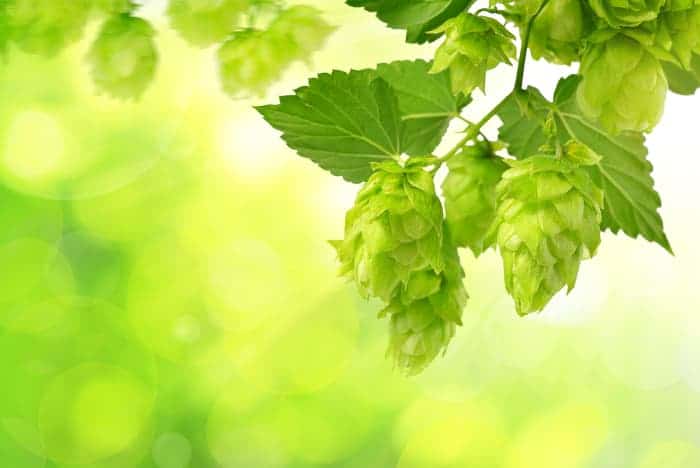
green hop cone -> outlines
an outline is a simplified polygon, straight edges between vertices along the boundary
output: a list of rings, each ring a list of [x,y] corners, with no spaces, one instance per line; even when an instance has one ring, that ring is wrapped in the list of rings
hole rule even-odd
[[[511,168],[504,173],[503,180],[498,186],[499,204],[497,222],[493,225],[503,260],[506,288],[514,300],[518,314],[522,316],[542,310],[557,292],[568,286],[569,292],[575,285],[581,261],[594,255],[600,243],[600,228],[603,193],[594,183],[583,166],[595,161],[586,148],[575,144],[569,144],[563,157],[558,158],[550,154],[541,154],[522,160],[509,162]]]
[[[436,357],[445,352],[456,330],[456,326],[461,324],[461,316],[468,299],[463,283],[464,274],[460,265],[456,248],[449,240],[449,229],[445,229],[445,240],[443,244],[443,252],[445,267],[441,273],[427,272],[413,281],[403,286],[404,292],[393,299],[379,316],[390,316],[390,336],[388,353],[393,359],[396,366],[408,375],[415,375],[425,369]],[[405,298],[407,290],[413,290],[411,297]]]
[[[91,47],[87,58],[91,65],[93,79],[98,88],[109,95],[119,98],[137,98],[142,94],[154,78],[158,56],[154,40],[155,31],[148,22],[142,19],[124,14],[115,16],[105,22],[97,38]]]
[[[412,285],[404,293],[403,299],[410,300],[425,297],[424,293],[417,290],[418,286],[426,281],[434,285],[445,266],[441,248],[443,241],[443,217],[441,203],[434,190],[433,175],[423,169],[423,160],[415,159],[404,167],[393,161],[375,165],[375,171],[358,194],[355,205],[346,215],[345,240],[334,242],[341,265],[341,273],[354,281],[363,297],[376,297],[387,303],[396,297],[403,285]]]
[[[596,15],[604,20],[613,28],[634,27],[646,22],[651,21],[656,19],[665,3],[665,0],[589,0],[589,5]]]
[[[322,47],[329,36],[335,29],[323,20],[320,10],[307,6],[299,5],[287,9],[281,12],[270,25],[268,29],[269,33],[284,39],[286,43],[292,46],[291,55],[294,60],[308,60],[311,54]]]
[[[173,27],[184,39],[193,45],[201,47],[206,47],[226,39],[239,25],[239,21],[250,5],[250,0],[170,0],[167,12]]]
[[[534,59],[544,58],[550,62],[562,64],[569,64],[580,59],[580,51],[583,40],[590,28],[589,16],[585,11],[581,0],[550,0],[534,22],[531,29],[529,47]]]
[[[239,97],[252,93],[260,96],[264,95],[271,84],[280,79],[287,66],[291,63],[296,46],[284,41],[282,37],[268,31],[248,30],[237,33],[220,47],[218,52],[219,72],[224,91],[232,97]]]
[[[49,0],[7,0],[5,8],[6,23],[5,27],[9,30],[14,43],[23,50],[29,53],[34,53],[46,56],[53,56],[71,43],[78,40],[81,36],[90,13],[90,0],[73,0],[69,1]]]
[[[660,120],[663,112],[668,85],[663,69],[659,61],[640,43],[622,35],[617,35],[602,43],[594,44],[585,54],[579,71],[583,78],[577,90],[577,102],[582,111],[587,117],[599,121],[609,132],[616,133],[627,130],[650,132]]]
[[[482,142],[473,146],[469,146],[448,161],[449,172],[444,181],[442,187],[445,203],[446,218],[454,243],[460,247],[469,247],[477,257],[490,246],[486,238],[488,232],[495,218],[496,212],[496,187],[508,165],[501,159],[493,154],[490,143]]]
[[[694,54],[700,53],[700,5],[689,9],[676,11],[671,11],[663,13],[659,20],[656,37],[656,41],[665,49],[671,53],[682,67],[687,70],[691,70],[691,64]]]
[[[445,40],[436,53],[431,73],[439,73],[449,69],[454,94],[462,93],[469,94],[476,88],[485,89],[486,72],[502,63],[509,63],[516,54],[516,49],[513,43],[514,36],[499,22],[491,18],[478,16],[467,13],[463,13],[456,17],[448,20],[433,33],[445,33]]]

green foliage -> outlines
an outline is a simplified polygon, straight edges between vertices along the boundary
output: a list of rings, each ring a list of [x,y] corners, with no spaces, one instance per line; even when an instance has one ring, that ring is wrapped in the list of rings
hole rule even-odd
[[[477,257],[491,245],[485,237],[496,217],[496,187],[508,166],[503,159],[494,154],[492,146],[489,142],[479,142],[466,147],[447,162],[449,171],[442,186],[445,202],[446,220],[455,243],[458,247],[469,247]]]
[[[361,70],[348,73],[337,71],[311,79],[308,85],[297,90],[294,95],[281,97],[279,105],[263,106],[257,109],[271,125],[282,132],[284,140],[302,156],[310,159],[331,172],[352,182],[363,182],[371,175],[371,163],[399,157],[403,154],[421,156],[434,150],[444,133],[449,120],[459,113],[465,98],[451,95],[449,78],[444,75],[429,75],[426,62],[413,62],[398,62],[379,66],[377,70]]]
[[[167,11],[173,28],[186,40],[195,46],[204,47],[218,43],[226,39],[238,25],[249,5],[249,0],[170,0]]]
[[[447,70],[450,72],[453,90],[455,94],[461,92],[467,94],[478,88],[485,92],[486,72],[502,63],[510,63],[510,59],[515,57],[516,51],[513,41],[514,37],[502,24],[491,18],[464,13],[447,21],[439,28],[433,32],[445,34],[445,40],[436,53],[432,72],[437,73]]]
[[[158,56],[154,40],[155,31],[148,22],[142,19],[133,17],[126,14],[120,14],[106,21],[90,49],[88,56],[92,69],[92,77],[99,89],[117,98],[137,98],[144,92],[153,79],[155,72]]]
[[[434,190],[433,174],[426,169],[433,161],[415,158],[404,165],[391,161],[375,164],[373,174],[360,191],[354,206],[347,214],[344,240],[333,242],[342,266],[341,273],[353,280],[364,297],[376,297],[388,304],[382,313],[391,317],[390,354],[394,356],[397,366],[412,374],[418,372],[444,350],[454,334],[455,324],[461,324],[462,309],[466,301],[466,294],[461,279],[463,275],[457,256],[457,252],[443,228],[443,217],[441,203]]]
[[[600,243],[600,228],[603,194],[580,164],[595,164],[596,158],[580,158],[577,153],[586,153],[587,149],[572,142],[558,154],[538,154],[522,160],[511,162],[498,187],[498,217],[493,229],[497,232],[497,243],[503,259],[506,288],[514,299],[518,314],[523,315],[542,310],[556,293],[566,286],[571,291],[575,285],[581,261],[594,255]]]
[[[505,282],[520,316],[542,310],[559,290],[574,288],[581,261],[595,255],[603,230],[644,238],[672,251],[659,212],[661,199],[654,186],[643,135],[652,131],[662,118],[667,90],[690,95],[700,87],[700,4],[695,0],[491,0],[489,7],[472,11],[472,1],[438,0],[347,0],[346,4],[372,12],[391,28],[406,29],[408,43],[442,40],[431,63],[420,61],[379,65],[376,70],[323,73],[278,103],[257,109],[291,147],[333,174],[355,183],[367,181],[347,219],[345,242],[336,243],[345,274],[353,277],[363,295],[378,297],[389,304],[382,314],[392,316],[390,353],[401,366],[421,371],[451,340],[464,302],[457,289],[445,293],[437,286],[461,283],[462,273],[448,273],[450,261],[457,262],[453,246],[470,248],[476,256],[496,244],[504,260]],[[378,209],[373,197],[387,205],[396,191],[395,184],[383,182],[426,165],[433,166],[420,177],[427,178],[446,168],[443,187],[444,215],[435,205],[433,226],[445,226],[441,247],[419,251],[424,264],[433,254],[443,262],[419,284],[423,300],[439,292],[453,299],[419,307],[397,290],[410,289],[406,273],[367,245],[394,251],[396,234],[389,227],[376,228],[377,218],[389,208]],[[489,70],[508,62],[518,57],[512,92],[477,122],[468,121],[459,114],[477,88],[486,93]],[[557,64],[579,64],[579,73],[561,80],[550,103],[536,87],[523,88],[528,50],[534,58]],[[435,154],[451,121],[462,120],[465,133],[458,143],[441,156]],[[496,116],[501,118],[500,141],[490,141],[483,128]],[[521,50],[516,54],[514,30],[520,33]]]

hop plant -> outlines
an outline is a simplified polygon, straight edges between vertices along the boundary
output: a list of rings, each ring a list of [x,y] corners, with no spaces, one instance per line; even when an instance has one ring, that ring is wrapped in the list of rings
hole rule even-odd
[[[99,12],[110,15],[118,14],[122,14],[129,13],[135,10],[137,6],[132,0],[92,0],[95,8]]]
[[[489,142],[480,142],[465,148],[448,162],[449,172],[444,181],[442,187],[445,200],[446,221],[449,227],[454,242],[458,247],[469,247],[477,257],[490,246],[486,236],[495,219],[496,213],[496,187],[508,165],[501,158],[496,156]]]
[[[49,56],[55,55],[68,45],[80,38],[90,12],[90,0],[59,1],[55,0],[6,0],[5,12],[6,20],[6,25],[13,42],[26,52]]]
[[[529,44],[532,55],[535,59],[544,58],[554,63],[569,64],[579,59],[583,40],[590,29],[590,19],[586,14],[581,0],[550,0],[533,23]]]
[[[600,228],[603,193],[594,183],[582,166],[595,163],[598,159],[576,144],[572,142],[559,157],[550,153],[536,155],[521,161],[509,162],[510,166],[498,187],[498,217],[494,227],[497,231],[497,243],[503,259],[506,288],[514,300],[518,314],[523,315],[542,310],[556,293],[567,286],[571,290],[575,285],[581,260],[594,256],[600,243]]]
[[[375,165],[375,172],[359,192],[355,205],[346,215],[345,240],[332,242],[336,249],[341,263],[341,274],[353,280],[362,296],[378,298],[388,304],[380,316],[391,316],[389,355],[393,356],[397,366],[409,373],[419,372],[446,348],[454,333],[455,326],[461,323],[462,310],[467,300],[462,281],[463,274],[456,251],[443,226],[442,206],[434,190],[433,175],[424,169],[426,161],[415,157],[404,166],[392,161]]]
[[[617,133],[627,130],[650,132],[662,117],[668,84],[660,62],[639,42],[623,35],[616,35],[611,38],[590,48],[583,57],[580,72],[583,78],[578,88],[577,101],[583,113],[592,119],[597,120],[610,132]]]
[[[170,0],[167,12],[173,27],[183,38],[195,46],[204,47],[212,45],[225,39],[238,27],[241,17],[247,10],[250,4],[249,0]]]
[[[96,40],[92,45],[88,54],[88,60],[91,65],[93,79],[98,88],[111,96],[119,98],[134,98],[140,96],[153,80],[158,56],[154,41],[155,32],[148,22],[142,19],[124,14],[115,16],[105,22]]]
[[[696,6],[691,8],[680,10],[664,12],[660,18],[656,38],[662,47],[670,52],[683,68],[690,70],[693,55],[700,53],[700,6]]]
[[[510,63],[511,59],[515,57],[516,50],[513,42],[514,36],[499,22],[491,18],[464,13],[446,22],[433,32],[445,34],[445,41],[437,51],[431,72],[436,74],[449,69],[453,93],[471,93],[476,87],[484,90],[487,71],[502,63]]]
[[[289,45],[290,59],[295,60],[308,60],[311,54],[321,48],[330,34],[335,29],[325,22],[319,10],[308,6],[298,5],[282,11],[269,26],[268,33],[276,36]]]
[[[589,0],[589,5],[598,17],[604,20],[613,28],[630,27],[634,27],[657,18],[666,0]]]

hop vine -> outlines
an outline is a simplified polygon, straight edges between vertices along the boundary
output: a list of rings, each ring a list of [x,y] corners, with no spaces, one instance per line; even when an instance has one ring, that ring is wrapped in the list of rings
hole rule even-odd
[[[350,7],[363,8],[393,29],[404,29],[408,44],[439,42],[433,60],[396,61],[368,69],[322,73],[278,103],[257,108],[293,150],[332,174],[362,185],[355,204],[347,214],[344,240],[333,242],[341,264],[341,274],[350,279],[362,295],[383,301],[379,316],[390,319],[388,353],[400,368],[413,375],[446,351],[468,309],[465,285],[470,282],[458,255],[458,248],[469,248],[475,257],[492,248],[502,257],[504,283],[519,316],[543,311],[557,293],[574,290],[582,262],[596,256],[604,231],[645,238],[672,252],[659,211],[661,200],[654,185],[644,137],[661,121],[668,91],[688,95],[700,88],[700,3],[694,0],[492,0],[486,8],[469,0],[451,0],[440,10],[426,0],[346,0]],[[499,103],[474,123],[461,114],[481,92],[495,93],[488,76],[492,69],[513,64],[513,84]],[[524,87],[528,55],[551,63],[578,66],[576,75],[562,76],[550,99],[535,86]],[[462,137],[446,152],[437,151],[453,124],[463,123]],[[487,125],[498,117],[502,123],[497,135],[489,134]],[[435,189],[435,174],[445,174],[441,192]]]

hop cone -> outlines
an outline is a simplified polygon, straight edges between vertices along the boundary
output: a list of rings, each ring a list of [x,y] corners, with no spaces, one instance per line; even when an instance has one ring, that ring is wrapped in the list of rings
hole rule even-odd
[[[80,38],[90,12],[90,0],[73,0],[69,1],[49,0],[6,0],[6,27],[10,32],[13,42],[26,52],[50,56],[54,55],[66,46]]]
[[[531,31],[529,47],[534,59],[544,58],[552,63],[569,64],[580,59],[581,43],[590,27],[588,14],[584,11],[584,7],[581,0],[551,0],[535,20]]]
[[[604,20],[613,28],[628,27],[634,27],[646,22],[656,19],[665,3],[665,0],[589,0],[589,4],[596,15]]]
[[[627,130],[636,131],[651,131],[662,116],[668,84],[659,61],[638,42],[622,35],[617,35],[605,42],[593,46],[584,55],[580,71],[583,78],[577,91],[577,100],[582,112],[590,118],[599,120],[608,131],[615,133]]]
[[[449,69],[454,94],[461,92],[468,94],[477,87],[484,90],[487,71],[502,63],[510,63],[510,59],[515,57],[516,51],[513,41],[514,37],[502,24],[492,18],[476,16],[468,13],[464,13],[449,20],[433,33],[445,33],[445,42],[437,49],[431,73],[439,73]]]
[[[291,46],[290,59],[295,60],[307,60],[311,54],[321,48],[329,35],[335,29],[324,21],[319,10],[308,6],[298,5],[285,10],[270,24],[268,32],[281,38]]]
[[[503,174],[503,181],[498,185],[499,205],[496,226],[498,246],[503,259],[506,288],[515,301],[518,314],[523,315],[542,310],[556,293],[566,286],[571,290],[575,285],[580,263],[584,259],[594,255],[600,242],[600,228],[603,193],[595,185],[582,165],[592,162],[592,158],[578,157],[583,151],[570,145],[568,157],[557,158],[549,154],[541,154],[522,160],[508,163],[512,167]]]
[[[671,11],[663,13],[659,21],[656,37],[656,41],[666,50],[671,52],[684,69],[690,70],[693,55],[700,53],[700,5],[686,10]]]
[[[249,0],[169,0],[168,15],[173,28],[186,40],[196,46],[205,47],[224,40],[237,28],[241,15],[246,11],[250,4]]]
[[[450,243],[447,229],[443,248],[445,268],[439,275],[433,272],[425,273],[402,287],[403,293],[397,296],[379,315],[390,317],[390,339],[388,353],[393,359],[397,367],[409,375],[413,375],[422,371],[439,355],[445,352],[456,330],[456,325],[461,324],[462,311],[467,303],[468,297],[463,285],[463,272],[460,266],[456,248]],[[407,297],[407,291],[413,291]],[[421,291],[418,295],[414,291]]]
[[[118,15],[106,21],[88,54],[88,59],[91,64],[93,79],[99,89],[114,97],[121,98],[135,98],[140,96],[151,82],[154,76],[157,62],[157,53],[154,41],[155,30],[145,20],[127,15]]]
[[[468,147],[447,162],[450,170],[442,186],[446,211],[446,219],[454,243],[460,247],[469,247],[477,257],[490,246],[485,238],[495,218],[496,212],[496,187],[508,165],[501,159],[494,155],[488,142]]]
[[[220,47],[218,52],[219,70],[223,88],[226,93],[234,97],[240,96],[250,92],[262,96],[271,84],[278,80],[291,61],[295,49],[294,45],[284,41],[279,35],[265,31],[250,30],[237,33]]]
[[[424,162],[417,158],[403,167],[393,161],[375,165],[375,171],[358,195],[355,205],[346,216],[345,240],[334,242],[341,264],[341,273],[354,280],[362,296],[379,298],[388,304],[381,315],[391,317],[389,353],[400,368],[411,374],[419,372],[441,352],[445,350],[454,333],[455,326],[461,323],[461,314],[467,298],[462,282],[463,275],[456,252],[444,228],[440,201],[434,191],[433,176],[423,169]]]

